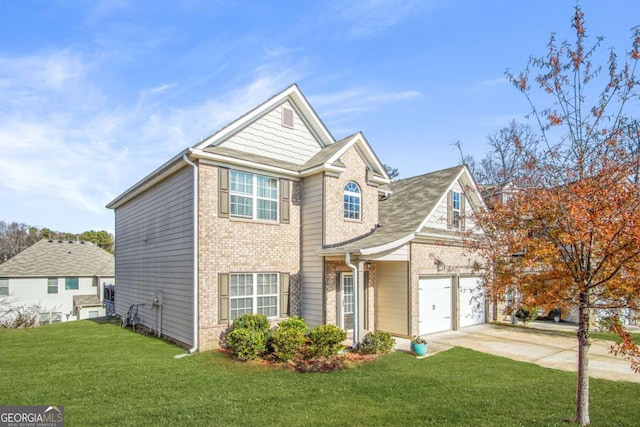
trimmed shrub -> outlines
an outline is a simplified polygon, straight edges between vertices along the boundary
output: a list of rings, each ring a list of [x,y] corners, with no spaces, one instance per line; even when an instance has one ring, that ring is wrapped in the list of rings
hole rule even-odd
[[[234,326],[234,329],[227,334],[226,339],[227,345],[230,351],[239,359],[245,361],[255,359],[266,350],[266,333],[260,330],[245,328],[238,328]]]
[[[269,342],[269,347],[276,359],[282,361],[288,361],[294,358],[298,353],[301,347],[305,345],[306,339],[304,332],[297,328],[293,327],[278,327],[271,331]]]
[[[303,318],[297,317],[290,317],[280,322],[277,327],[280,329],[293,329],[301,331],[304,335],[308,328]]]
[[[357,347],[356,351],[361,354],[367,355],[378,354],[385,354],[391,352],[395,341],[389,333],[380,331],[376,331],[367,333]]]
[[[241,316],[233,320],[233,329],[247,329],[251,330],[260,331],[266,335],[271,327],[270,323],[265,315],[261,314],[253,314],[249,313]]]
[[[343,330],[334,325],[320,325],[308,332],[307,337],[309,341],[306,347],[305,352],[307,357],[328,357],[334,355],[339,351],[347,337],[347,333]]]
[[[519,319],[525,326],[531,321],[537,319],[539,311],[537,307],[529,306],[521,306],[515,313],[515,317]]]

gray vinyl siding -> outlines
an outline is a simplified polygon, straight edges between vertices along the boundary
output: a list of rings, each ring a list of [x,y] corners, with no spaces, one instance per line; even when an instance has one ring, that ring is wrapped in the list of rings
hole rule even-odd
[[[303,194],[303,202],[301,208],[302,231],[301,235],[302,243],[302,291],[301,314],[310,326],[316,326],[324,322],[323,313],[323,258],[315,253],[322,248],[323,224],[323,180],[322,173],[305,178],[302,182]]]
[[[287,101],[284,106],[294,111],[293,115],[294,123],[293,129],[282,125],[281,116],[282,106],[277,107],[222,143],[222,147],[234,149],[296,164],[303,164],[319,151],[321,147],[293,106]]]
[[[193,188],[193,172],[191,167],[185,167],[127,203],[115,210],[116,226],[115,259],[117,288],[115,302],[116,312],[121,315],[133,304],[145,304],[139,311],[142,324],[150,328],[156,328],[156,310],[151,308],[155,292],[159,290],[163,291],[162,330],[164,335],[186,344],[193,345]]]
[[[376,294],[376,329],[391,333],[395,335],[408,335],[409,320],[408,311],[409,298],[408,295],[408,262],[379,262],[375,265],[377,269],[376,274],[377,285]]]

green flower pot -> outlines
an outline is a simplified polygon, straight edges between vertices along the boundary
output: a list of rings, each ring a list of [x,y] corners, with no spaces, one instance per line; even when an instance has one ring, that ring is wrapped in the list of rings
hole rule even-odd
[[[412,352],[416,354],[418,356],[424,356],[427,354],[428,348],[426,343],[416,343],[412,342],[411,345]]]

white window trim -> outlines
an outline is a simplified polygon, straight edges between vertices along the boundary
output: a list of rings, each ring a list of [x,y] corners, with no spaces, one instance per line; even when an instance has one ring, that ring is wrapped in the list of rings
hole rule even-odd
[[[340,292],[340,296],[341,300],[339,306],[339,325],[341,329],[347,330],[344,320],[346,313],[355,315],[355,308],[356,303],[355,296],[355,283],[354,276],[352,272],[341,272],[339,278],[340,282],[339,284]],[[345,278],[349,278],[347,277],[351,278],[352,286],[354,286],[354,290],[351,295],[352,295],[353,300],[350,304],[353,306],[353,310],[349,312],[345,312],[344,308],[345,304],[345,295],[346,295],[344,287]],[[348,331],[352,331],[354,329],[348,329]]]
[[[1,292],[0,296],[8,296],[10,293],[9,279],[0,279],[0,288],[5,289],[6,289],[6,294],[2,293]]]
[[[273,223],[279,222],[280,218],[280,203],[279,199],[280,195],[279,182],[277,178],[271,176],[263,175],[241,170],[231,169],[229,177],[229,216],[233,218],[250,219],[256,221],[261,221]],[[233,191],[231,185],[233,173],[240,173],[250,175],[252,179],[252,194],[241,193]],[[231,196],[243,197],[252,199],[252,215],[250,216],[234,214],[231,211]],[[275,198],[263,197],[258,197],[258,177],[260,177],[276,181],[276,194]],[[276,219],[270,219],[258,218],[258,200],[266,200],[275,203]]]
[[[353,181],[349,181],[343,188],[343,216],[345,220],[354,221],[362,221],[362,192],[360,187],[357,183]],[[347,211],[344,206],[344,200],[345,196],[357,197],[358,201],[358,218],[353,218],[347,215]],[[358,188],[358,192],[349,191],[345,189],[349,184],[353,184]]]
[[[47,294],[58,294],[59,292],[59,283],[58,278],[47,278]],[[56,281],[55,284],[56,288],[55,292],[50,292],[50,290],[52,287],[52,286],[49,282],[54,280]]]
[[[274,319],[279,317],[281,300],[280,302],[280,274],[276,272],[258,272],[254,273],[244,272],[229,273],[229,319],[233,320],[231,313],[231,301],[235,299],[241,299],[252,298],[252,308],[251,312],[254,314],[258,314],[258,297],[276,297],[276,312],[275,316],[266,316],[270,319]],[[250,275],[252,278],[252,295],[235,296],[231,296],[231,287],[232,277],[237,275]],[[276,294],[264,294],[258,295],[257,291],[258,283],[258,274],[273,275],[276,277]]]
[[[452,211],[452,221],[454,229],[461,229],[461,218],[462,214],[461,207],[461,200],[462,194],[461,192],[453,191],[452,194],[452,205],[451,203]],[[456,209],[456,194],[458,198],[458,206]],[[456,215],[457,212],[457,217]]]

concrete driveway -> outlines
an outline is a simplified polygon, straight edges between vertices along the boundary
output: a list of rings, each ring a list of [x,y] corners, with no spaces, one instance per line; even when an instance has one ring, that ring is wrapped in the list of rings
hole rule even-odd
[[[530,327],[525,329],[491,324],[482,324],[464,328],[458,331],[447,331],[424,336],[429,344],[429,354],[432,355],[455,346],[463,347],[482,352],[521,361],[533,363],[545,367],[575,372],[577,368],[577,338],[552,335],[547,331]],[[611,342],[592,339],[589,368],[591,377],[613,380],[620,380],[636,382],[640,383],[640,375],[633,372],[628,361],[614,356],[610,353]],[[410,347],[410,340],[396,339],[396,349],[408,351]]]

